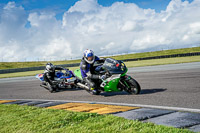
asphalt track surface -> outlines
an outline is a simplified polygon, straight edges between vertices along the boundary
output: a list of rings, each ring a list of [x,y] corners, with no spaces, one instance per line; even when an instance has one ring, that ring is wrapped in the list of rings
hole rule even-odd
[[[98,102],[106,102],[132,104],[152,105],[161,106],[175,107],[196,109],[200,109],[200,61],[195,63],[189,63],[169,65],[165,65],[146,67],[129,68],[128,74],[135,78],[140,84],[142,89],[141,94],[137,95],[131,95],[125,92],[121,92],[107,93],[104,92],[97,96],[92,95],[81,89],[66,89],[56,93],[50,93],[45,89],[39,86],[40,81],[33,77],[12,78],[0,79],[0,99],[34,99],[57,100],[85,101]]]

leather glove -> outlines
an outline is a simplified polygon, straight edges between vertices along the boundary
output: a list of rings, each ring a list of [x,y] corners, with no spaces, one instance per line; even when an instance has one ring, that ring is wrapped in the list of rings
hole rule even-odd
[[[104,80],[108,77],[106,75],[102,75],[101,74],[100,79]]]

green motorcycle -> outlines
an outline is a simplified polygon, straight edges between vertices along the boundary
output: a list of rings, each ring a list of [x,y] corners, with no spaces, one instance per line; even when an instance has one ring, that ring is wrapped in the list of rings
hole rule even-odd
[[[105,63],[101,63],[95,62],[94,66],[95,68],[95,74],[102,74],[106,75],[106,79],[104,80],[98,80],[94,81],[96,85],[95,90],[96,88],[96,91],[92,91],[82,79],[80,68],[74,71],[74,75],[79,79],[79,82],[77,82],[77,85],[81,88],[85,89],[92,94],[96,95],[101,94],[99,93],[103,91],[106,92],[114,92],[125,91],[129,93],[130,94],[139,94],[141,90],[141,88],[138,82],[130,76],[126,75],[128,69],[124,63],[122,61],[113,59],[112,58],[108,58],[103,62]]]

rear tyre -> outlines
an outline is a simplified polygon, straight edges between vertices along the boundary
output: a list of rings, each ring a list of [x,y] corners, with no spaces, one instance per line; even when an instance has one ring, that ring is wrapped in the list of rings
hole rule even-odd
[[[71,85],[71,89],[75,89],[77,87],[75,85]]]
[[[136,95],[140,93],[141,89],[140,85],[139,84],[135,79],[132,78],[127,81],[126,82],[129,86],[128,90],[127,88],[126,91],[130,94],[135,94]]]

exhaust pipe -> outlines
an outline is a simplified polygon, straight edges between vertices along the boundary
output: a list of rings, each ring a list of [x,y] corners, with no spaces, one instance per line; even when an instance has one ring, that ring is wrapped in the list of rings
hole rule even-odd
[[[77,83],[77,85],[81,88],[83,88],[89,91],[90,91],[89,87],[81,83]]]

